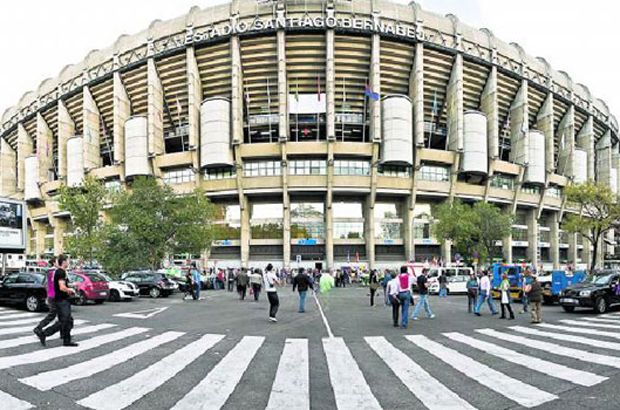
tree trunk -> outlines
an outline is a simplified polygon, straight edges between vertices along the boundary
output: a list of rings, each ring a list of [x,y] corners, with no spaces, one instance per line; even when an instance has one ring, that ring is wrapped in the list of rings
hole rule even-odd
[[[591,274],[594,270],[597,262],[598,254],[598,247],[600,236],[601,235],[596,236],[592,238],[596,238],[593,242],[593,253],[591,261],[590,272]]]

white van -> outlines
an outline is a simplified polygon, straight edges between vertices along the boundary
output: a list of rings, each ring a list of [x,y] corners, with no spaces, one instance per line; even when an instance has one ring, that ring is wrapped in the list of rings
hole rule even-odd
[[[474,273],[472,267],[436,267],[428,269],[428,283],[429,293],[439,293],[439,287],[438,278],[441,276],[446,276],[448,280],[447,284],[449,293],[461,293],[465,291],[464,286],[469,276]]]

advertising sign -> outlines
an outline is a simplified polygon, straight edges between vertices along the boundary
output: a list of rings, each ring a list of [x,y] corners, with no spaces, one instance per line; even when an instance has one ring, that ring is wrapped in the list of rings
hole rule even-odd
[[[25,213],[26,207],[25,202],[0,197],[0,251],[7,253],[20,253],[25,251],[26,245],[26,218]]]

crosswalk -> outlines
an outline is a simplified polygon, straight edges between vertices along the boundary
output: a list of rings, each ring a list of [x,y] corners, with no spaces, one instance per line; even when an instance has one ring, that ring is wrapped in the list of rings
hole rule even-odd
[[[385,394],[387,387],[376,380],[384,380],[407,406],[402,408],[455,409],[469,410],[485,406],[478,395],[495,400],[504,400],[508,406],[531,408],[555,401],[571,386],[590,388],[606,382],[620,365],[620,313],[612,313],[594,318],[576,318],[530,326],[515,325],[499,329],[480,328],[468,333],[449,332],[433,336],[415,334],[396,336],[368,336],[357,340],[329,337],[320,340],[292,338],[274,342],[263,336],[236,337],[217,334],[199,334],[76,320],[74,332],[80,343],[78,347],[65,348],[52,341],[48,348],[41,348],[32,332],[33,323],[23,320],[41,320],[39,314],[25,316],[12,310],[0,307],[0,378],[10,375],[16,381],[0,387],[0,408],[24,410],[45,406],[55,392],[64,392],[77,382],[87,386],[82,396],[73,398],[81,407],[98,410],[116,410],[142,406],[160,389],[166,389],[166,407],[176,410],[224,408],[232,400],[253,372],[261,372],[263,382],[254,388],[264,399],[257,408],[297,410],[310,410],[317,395],[326,396],[332,407],[344,410],[370,410],[390,407]],[[330,389],[317,390],[313,369],[324,365]],[[165,388],[175,382],[176,388]],[[276,360],[269,367],[265,362]],[[380,363],[371,367],[367,362]]]

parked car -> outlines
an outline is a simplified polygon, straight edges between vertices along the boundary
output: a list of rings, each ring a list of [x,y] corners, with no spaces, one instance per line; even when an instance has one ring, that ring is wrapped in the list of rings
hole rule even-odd
[[[469,275],[458,275],[456,276],[448,276],[446,285],[448,294],[463,294],[467,293],[466,284],[469,279]],[[429,292],[432,294],[438,294],[440,287],[438,281],[434,281],[429,287]]]
[[[46,307],[45,301],[47,296],[46,279],[45,275],[38,273],[19,272],[8,274],[0,283],[0,302],[15,305],[24,305],[28,311],[34,312],[42,310]]]
[[[68,277],[69,281],[76,291],[76,297],[73,299],[73,303],[79,305],[83,305],[92,300],[97,304],[102,304],[110,295],[108,283],[104,276],[93,272],[69,272]]]
[[[124,280],[132,283],[137,286],[141,295],[147,295],[153,298],[156,298],[162,296],[167,297],[175,291],[175,283],[171,280],[167,278],[165,274],[149,271],[142,271],[138,272],[129,272],[124,276]]]
[[[131,300],[135,297],[139,297],[139,291],[138,287],[131,282],[122,280],[114,280],[109,276],[102,272],[98,273],[105,278],[108,282],[109,292],[109,300],[117,302],[124,300]]]
[[[594,308],[597,313],[604,313],[611,307],[615,305],[620,305],[620,296],[617,288],[620,282],[620,272],[606,270],[604,271],[598,271],[587,277],[583,282],[567,287],[562,293],[560,299],[560,304],[565,312],[573,312],[576,307]]]

